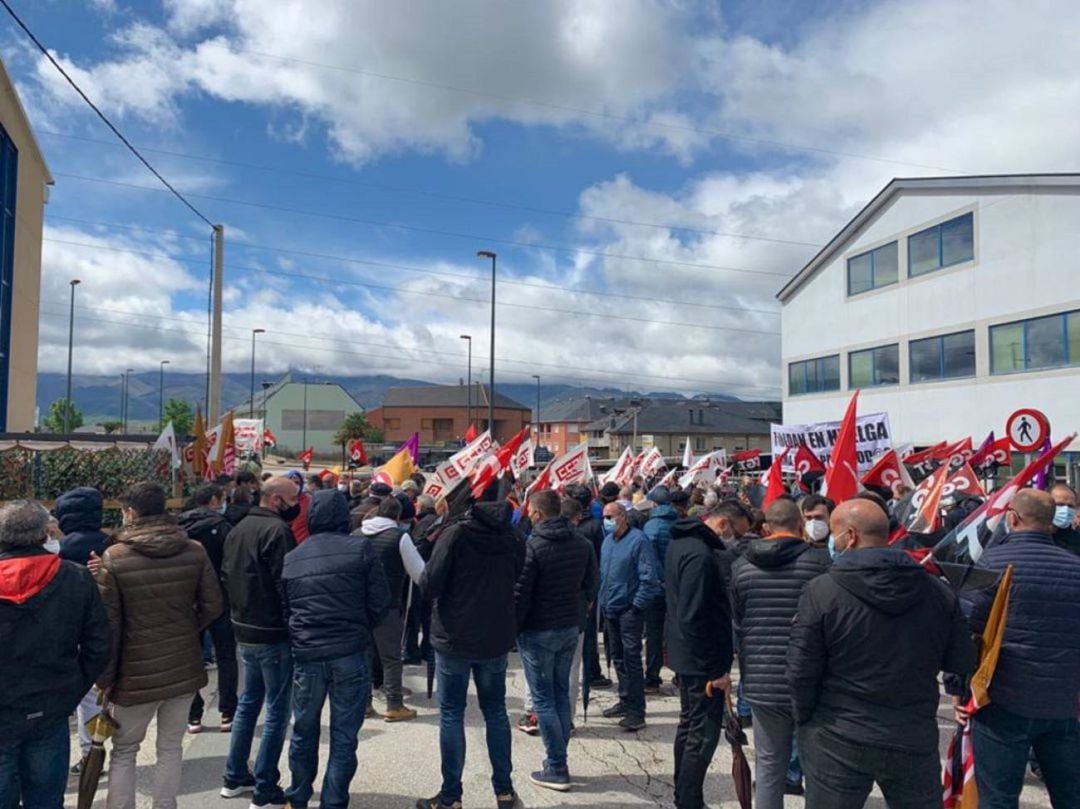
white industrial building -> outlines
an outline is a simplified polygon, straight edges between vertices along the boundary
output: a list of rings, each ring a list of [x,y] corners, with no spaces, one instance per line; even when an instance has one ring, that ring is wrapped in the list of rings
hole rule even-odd
[[[991,428],[1002,436],[1006,417],[1020,406],[1045,411],[1056,437],[1080,429],[1080,174],[895,179],[886,186],[781,290],[784,420],[790,424],[840,419],[853,390],[861,389],[859,412],[888,411],[895,443],[925,445],[972,435],[977,443]]]

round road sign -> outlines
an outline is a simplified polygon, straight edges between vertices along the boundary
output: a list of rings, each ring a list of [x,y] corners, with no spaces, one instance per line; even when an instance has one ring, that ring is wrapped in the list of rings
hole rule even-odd
[[[1009,418],[1006,425],[1006,432],[1015,449],[1020,452],[1031,452],[1040,448],[1050,435],[1050,427],[1048,419],[1041,411],[1031,408],[1022,408],[1013,413]]]

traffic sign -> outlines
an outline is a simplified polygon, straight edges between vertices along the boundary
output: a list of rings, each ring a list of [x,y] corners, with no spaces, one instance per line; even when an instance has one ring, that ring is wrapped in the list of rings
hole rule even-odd
[[[1049,437],[1050,433],[1050,424],[1045,414],[1038,410],[1031,408],[1021,408],[1013,413],[1007,420],[1006,429],[1007,434],[1015,449],[1020,452],[1032,452],[1042,447]]]

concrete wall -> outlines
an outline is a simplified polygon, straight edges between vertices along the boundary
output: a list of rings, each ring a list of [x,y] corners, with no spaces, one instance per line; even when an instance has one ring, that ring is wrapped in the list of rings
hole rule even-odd
[[[278,446],[298,452],[312,445],[317,453],[340,453],[341,448],[332,439],[347,415],[364,411],[345,390],[336,384],[328,385],[311,382],[306,385],[307,395],[308,428],[306,432],[306,447],[304,443],[303,419],[305,387],[304,382],[290,382],[267,401],[266,424],[277,438]]]
[[[862,390],[859,412],[888,411],[896,441],[925,444],[972,435],[979,441],[991,428],[1002,434],[1006,417],[1021,405],[1046,411],[1058,436],[1080,428],[1080,367],[990,376],[989,325],[1080,308],[1080,226],[1080,196],[1074,192],[1025,190],[998,193],[908,192],[894,200],[887,209],[784,305],[782,315],[782,346],[785,423],[840,419],[849,398],[847,351],[899,342],[900,385]],[[907,235],[967,211],[974,211],[975,260],[912,279],[907,278]],[[909,383],[908,341],[968,329],[975,329],[976,377],[915,384]],[[900,283],[848,298],[846,259],[894,239],[899,241]],[[788,389],[789,362],[840,353],[841,388],[839,392],[790,396]]]

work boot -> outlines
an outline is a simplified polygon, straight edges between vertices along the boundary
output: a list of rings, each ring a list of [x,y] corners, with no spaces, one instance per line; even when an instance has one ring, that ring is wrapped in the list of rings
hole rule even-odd
[[[417,714],[416,710],[402,706],[395,708],[388,709],[384,715],[384,721],[388,723],[407,721],[416,718]]]

